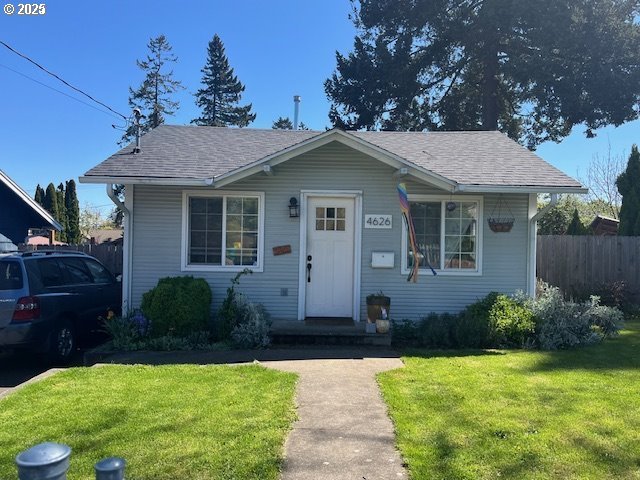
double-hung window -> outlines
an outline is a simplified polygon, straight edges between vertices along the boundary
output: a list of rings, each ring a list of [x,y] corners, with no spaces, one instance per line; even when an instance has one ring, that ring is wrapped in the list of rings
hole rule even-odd
[[[421,269],[431,267],[443,273],[455,272],[462,273],[480,273],[482,212],[482,198],[458,197],[453,199],[428,196],[410,196],[409,201],[416,237],[417,247],[422,256],[418,259]],[[410,247],[406,226],[403,227],[403,255],[402,264],[403,272],[407,273],[416,260]]]
[[[260,193],[231,192],[227,193],[207,193],[185,192],[183,199],[183,257],[182,266],[184,270],[239,270],[247,267],[257,271],[262,271],[262,262],[264,195]]]

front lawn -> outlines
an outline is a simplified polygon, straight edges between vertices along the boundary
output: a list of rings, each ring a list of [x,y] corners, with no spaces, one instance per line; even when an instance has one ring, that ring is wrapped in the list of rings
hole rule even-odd
[[[595,346],[574,350],[550,352],[530,351],[433,351],[412,352],[404,357],[406,368],[380,374],[378,378],[396,428],[398,445],[414,479],[640,479],[640,322],[630,322],[620,336]]]
[[[111,456],[123,456],[128,462],[126,477],[138,480],[157,479],[277,479],[281,465],[284,441],[295,416],[293,399],[296,379],[295,375],[265,369],[259,366],[189,366],[111,366],[71,369],[20,390],[0,401],[0,478],[17,478],[14,460],[17,453],[40,442],[53,441],[69,445],[73,451],[68,479],[94,479],[93,466],[98,460]]]

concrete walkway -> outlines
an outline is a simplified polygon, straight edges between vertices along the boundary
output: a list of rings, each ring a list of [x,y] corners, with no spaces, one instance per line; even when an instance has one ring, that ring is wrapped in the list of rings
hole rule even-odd
[[[400,358],[389,356],[385,358],[361,356],[357,358],[344,359],[306,359],[261,362],[266,367],[296,373],[300,376],[297,393],[298,419],[286,443],[282,480],[364,480],[407,479],[408,475],[402,464],[402,460],[395,446],[394,431],[375,379],[375,373],[402,367]]]

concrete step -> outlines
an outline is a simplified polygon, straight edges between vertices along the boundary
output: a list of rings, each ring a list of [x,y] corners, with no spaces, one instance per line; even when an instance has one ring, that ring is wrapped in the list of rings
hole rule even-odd
[[[364,323],[355,323],[351,320],[342,323],[331,320],[325,322],[321,320],[303,322],[279,321],[274,322],[271,328],[272,343],[276,345],[336,345],[359,346],[391,346],[391,334],[366,333]]]

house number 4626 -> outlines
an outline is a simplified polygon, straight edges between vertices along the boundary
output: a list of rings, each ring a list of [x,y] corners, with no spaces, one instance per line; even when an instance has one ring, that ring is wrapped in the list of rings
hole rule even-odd
[[[389,229],[392,228],[392,215],[365,215],[365,228]]]

